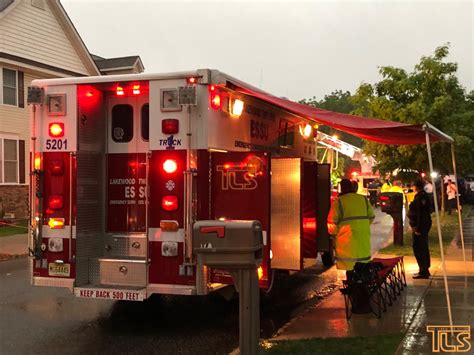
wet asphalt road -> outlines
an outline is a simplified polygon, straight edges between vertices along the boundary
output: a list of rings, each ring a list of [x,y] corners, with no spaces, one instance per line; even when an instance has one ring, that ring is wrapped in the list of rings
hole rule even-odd
[[[192,296],[161,296],[142,302],[121,302],[75,298],[68,290],[45,287],[34,287],[29,284],[28,260],[23,258],[0,262],[0,354],[135,354],[226,354],[238,346],[238,299],[227,301],[217,293],[206,297]],[[270,297],[261,300],[261,337],[269,337],[288,321],[308,306],[320,301],[323,297],[336,289],[336,268],[325,270],[319,262],[316,266],[305,271],[291,276],[280,276],[273,293]],[[379,214],[373,227],[373,245],[377,248],[387,240],[386,224],[388,220]]]
[[[226,354],[238,346],[238,299],[227,301],[218,294],[206,297],[172,296],[158,297],[142,302],[118,302],[75,298],[68,290],[29,286],[28,260],[24,258],[0,262],[0,354],[95,354],[132,353],[183,354]],[[262,336],[270,336],[309,303],[316,302],[333,289],[332,285],[335,281],[335,269],[325,270],[319,265],[297,275],[280,277],[275,295],[261,301],[262,320]]]

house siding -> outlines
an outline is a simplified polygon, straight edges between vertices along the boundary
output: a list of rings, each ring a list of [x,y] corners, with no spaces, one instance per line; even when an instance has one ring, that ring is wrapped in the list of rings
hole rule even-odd
[[[25,103],[25,107],[21,108],[16,106],[0,104],[0,136],[8,136],[15,137],[25,142],[25,184],[0,184],[0,219],[4,213],[13,213],[16,218],[26,218],[28,213],[28,196],[29,172],[30,130],[30,107]],[[32,80],[51,78],[51,76],[42,75],[38,73],[27,71],[23,68],[18,66],[6,65],[0,61],[0,73],[2,68],[6,68],[16,70],[20,70],[24,72],[24,96],[26,102],[27,93],[27,89],[31,84]]]
[[[22,0],[8,14],[1,19],[0,24],[0,51],[13,55],[58,67],[66,69],[74,72],[86,75],[90,74],[60,23],[56,18],[50,7],[49,1],[45,1],[45,10],[32,6],[30,0]]]

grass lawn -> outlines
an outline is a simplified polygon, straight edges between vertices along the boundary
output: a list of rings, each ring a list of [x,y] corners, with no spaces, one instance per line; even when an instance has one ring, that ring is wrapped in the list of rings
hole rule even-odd
[[[348,354],[362,354],[366,355],[373,354],[383,354],[390,355],[395,353],[404,335],[402,334],[394,334],[392,335],[366,337],[332,338],[320,338],[304,340],[286,341],[266,343],[261,351],[262,354],[335,354],[339,355]]]
[[[452,215],[445,214],[440,216],[440,222],[443,240],[444,251],[446,252],[446,248],[451,242],[458,232],[459,228],[457,212],[453,211]],[[380,250],[380,253],[397,255],[402,256],[406,256],[413,255],[412,244],[412,232],[410,230],[404,234],[404,246],[397,246],[392,244],[383,249]],[[432,226],[429,235],[429,248],[431,257],[438,258],[441,256],[437,231],[437,227],[435,214],[433,212],[432,217]],[[468,215],[472,207],[469,205],[464,205],[462,211],[463,218]]]
[[[9,236],[17,234],[23,234],[28,233],[28,220],[21,220],[23,221],[18,221],[11,224],[15,224],[21,227],[5,226],[0,226],[0,237]]]

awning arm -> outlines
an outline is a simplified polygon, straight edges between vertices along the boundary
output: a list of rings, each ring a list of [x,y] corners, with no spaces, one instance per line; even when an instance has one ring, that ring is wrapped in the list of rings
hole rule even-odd
[[[435,136],[439,138],[444,141],[446,141],[450,143],[454,143],[454,139],[450,136],[446,134],[432,125],[428,122],[425,122],[422,127],[423,130],[433,136]]]

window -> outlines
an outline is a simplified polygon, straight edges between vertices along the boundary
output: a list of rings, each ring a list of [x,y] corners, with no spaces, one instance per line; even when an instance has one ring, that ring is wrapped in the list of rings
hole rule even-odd
[[[143,139],[143,140],[148,141],[149,139],[149,104],[145,104],[142,106],[141,113],[141,135]]]
[[[24,141],[12,138],[0,138],[0,184],[12,184],[25,183],[25,146]]]
[[[133,137],[133,109],[131,105],[122,104],[118,105],[115,105],[112,110],[112,130],[111,132],[113,141],[119,143],[123,143],[130,142]]]
[[[3,68],[3,104],[13,105],[17,106],[17,71]]]

